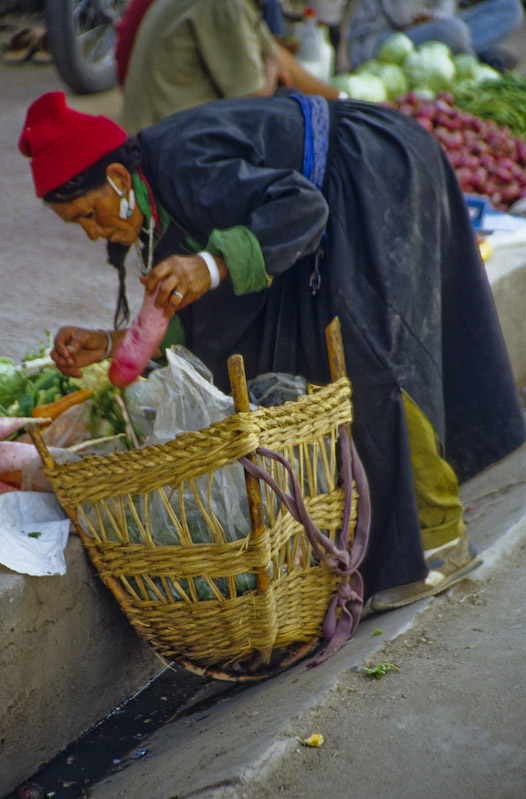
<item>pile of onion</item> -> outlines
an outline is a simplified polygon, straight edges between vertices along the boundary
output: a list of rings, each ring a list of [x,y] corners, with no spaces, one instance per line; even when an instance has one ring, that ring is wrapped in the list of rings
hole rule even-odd
[[[455,171],[463,192],[485,196],[489,198],[494,208],[507,212],[516,201],[526,196],[526,140],[511,134],[510,130],[490,119],[482,119],[455,106],[453,96],[443,91],[433,100],[421,98],[414,92],[410,92],[396,101],[395,106],[403,113],[412,117],[435,137],[444,148]]]

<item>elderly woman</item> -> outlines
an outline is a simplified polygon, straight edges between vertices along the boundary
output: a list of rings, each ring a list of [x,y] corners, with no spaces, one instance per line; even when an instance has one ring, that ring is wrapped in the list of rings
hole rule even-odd
[[[249,378],[271,370],[299,374],[318,384],[330,380],[323,331],[335,314],[340,317],[355,406],[354,438],[368,474],[373,507],[370,545],[362,571],[371,606],[377,610],[397,607],[443,590],[470,572],[480,562],[465,530],[456,479],[466,479],[517,448],[526,437],[521,410],[470,219],[457,180],[440,146],[416,123],[393,110],[365,103],[299,96],[225,100],[182,111],[145,130],[132,140],[111,120],[69,110],[62,92],[43,95],[30,106],[18,146],[30,158],[36,192],[63,220],[81,225],[90,239],[104,238],[121,278],[119,311],[125,311],[123,253],[135,243],[145,273],[141,280],[172,322],[156,358],[172,343],[183,343],[208,365],[220,387],[227,388],[226,359],[233,353],[242,353]],[[55,336],[54,360],[65,374],[77,375],[81,367],[110,355],[123,334],[65,326]]]

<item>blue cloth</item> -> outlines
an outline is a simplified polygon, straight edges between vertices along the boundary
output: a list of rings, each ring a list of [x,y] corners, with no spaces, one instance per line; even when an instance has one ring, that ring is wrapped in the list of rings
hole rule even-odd
[[[303,175],[321,190],[324,179],[328,148],[329,126],[329,116],[327,100],[318,96],[295,95],[289,95],[298,102],[301,108],[305,122],[304,154],[303,163]]]

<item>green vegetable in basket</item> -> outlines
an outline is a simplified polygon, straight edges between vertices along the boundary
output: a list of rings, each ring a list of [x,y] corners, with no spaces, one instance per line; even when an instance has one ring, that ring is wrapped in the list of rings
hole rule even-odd
[[[131,426],[121,394],[107,379],[102,385],[92,396],[89,403],[89,426],[92,437],[97,438],[125,434],[127,445],[131,448],[142,440],[142,433],[136,428]]]
[[[35,407],[53,402],[66,394],[73,392],[76,388],[69,379],[53,368],[47,367],[33,374],[26,374],[23,366],[16,366],[10,358],[1,357],[0,362],[0,411],[1,415],[18,416],[31,416],[32,412]]]

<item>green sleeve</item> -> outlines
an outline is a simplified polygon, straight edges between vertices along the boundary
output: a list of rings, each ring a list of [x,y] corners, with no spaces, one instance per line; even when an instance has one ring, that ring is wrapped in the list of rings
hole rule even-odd
[[[249,229],[243,226],[238,226],[223,230],[214,229],[210,235],[205,249],[213,255],[218,255],[222,257],[226,264],[235,294],[241,295],[262,290],[271,284],[272,278],[266,274],[264,260],[259,241]],[[174,345],[185,345],[185,332],[180,318],[177,313],[171,318],[167,332],[160,346],[163,351]],[[186,242],[189,248],[196,252],[203,248],[192,237],[187,237]]]
[[[214,229],[211,233],[204,249],[215,255],[221,256],[225,262],[236,295],[241,295],[262,290],[270,285],[273,280],[266,274],[264,259],[258,239],[249,229],[243,226],[236,226],[224,230]],[[188,239],[187,243],[197,252],[200,248],[195,241]]]

